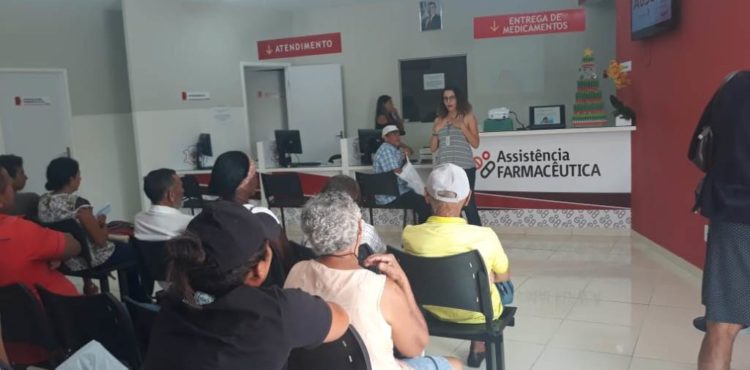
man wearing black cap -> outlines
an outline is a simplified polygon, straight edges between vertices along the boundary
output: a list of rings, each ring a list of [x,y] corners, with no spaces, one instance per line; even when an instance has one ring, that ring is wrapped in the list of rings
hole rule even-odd
[[[282,289],[278,287],[261,287],[267,276],[273,255],[268,240],[279,234],[279,225],[247,211],[242,205],[225,201],[217,201],[206,208],[188,225],[186,234],[168,243],[169,279],[171,285],[155,323],[144,369],[282,369],[292,348],[313,346],[339,338],[347,329],[349,322],[348,315],[341,307],[295,289]]]

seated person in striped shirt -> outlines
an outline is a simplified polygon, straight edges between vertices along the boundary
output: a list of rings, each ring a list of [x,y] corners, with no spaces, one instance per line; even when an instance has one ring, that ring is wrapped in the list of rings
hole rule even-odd
[[[398,127],[394,125],[390,125],[383,128],[382,135],[384,141],[373,157],[373,165],[375,173],[384,173],[392,171],[397,174],[401,173],[406,157],[411,154],[409,149],[399,149],[401,145],[400,133]],[[379,195],[374,196],[376,203],[380,205],[398,205],[408,209],[412,209],[416,212],[419,224],[424,223],[431,214],[431,210],[423,197],[408,187],[406,182],[398,178],[399,196]]]

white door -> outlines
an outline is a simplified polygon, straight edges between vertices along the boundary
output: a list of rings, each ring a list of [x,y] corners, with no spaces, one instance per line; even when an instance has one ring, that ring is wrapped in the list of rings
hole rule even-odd
[[[341,71],[341,66],[337,64],[324,65],[294,66],[286,68],[287,105],[289,129],[300,131],[303,154],[299,157],[304,161],[312,161],[326,163],[331,155],[340,154],[340,142],[344,129],[343,90]]]
[[[40,193],[45,192],[44,185],[46,181],[46,168],[51,160],[67,154],[71,145],[71,115],[66,72],[62,70],[0,70],[0,123],[3,148],[4,153],[17,155],[23,157],[25,170],[29,178],[25,191]]]

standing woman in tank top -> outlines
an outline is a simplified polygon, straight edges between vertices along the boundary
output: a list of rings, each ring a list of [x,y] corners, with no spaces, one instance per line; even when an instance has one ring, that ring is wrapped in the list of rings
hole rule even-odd
[[[476,176],[476,169],[473,159],[472,148],[478,148],[480,141],[476,117],[472,112],[472,108],[465,94],[457,88],[450,87],[443,90],[441,103],[438,108],[438,115],[433,126],[431,142],[431,149],[435,156],[435,164],[452,163],[464,169],[468,176],[472,192],[471,199],[465,210],[468,221],[471,225],[481,226],[481,220],[479,216],[475,200],[474,191]]]

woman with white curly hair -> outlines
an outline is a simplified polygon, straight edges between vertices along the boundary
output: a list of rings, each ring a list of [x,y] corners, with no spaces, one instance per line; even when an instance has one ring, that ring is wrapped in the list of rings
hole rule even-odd
[[[368,257],[361,265],[357,258],[362,232],[362,218],[360,209],[350,196],[341,192],[325,192],[311,199],[303,208],[301,217],[302,229],[310,247],[318,257],[314,260],[299,262],[290,271],[285,284],[285,288],[297,288],[342,306],[350,316],[351,323],[362,337],[368,352],[373,370],[423,369],[440,370],[463,369],[459,359],[429,356],[421,356],[429,340],[427,325],[415,301],[408,279],[392,254],[378,254]],[[393,356],[394,348],[408,359],[399,360]],[[374,273],[364,268],[375,266],[381,274]]]

